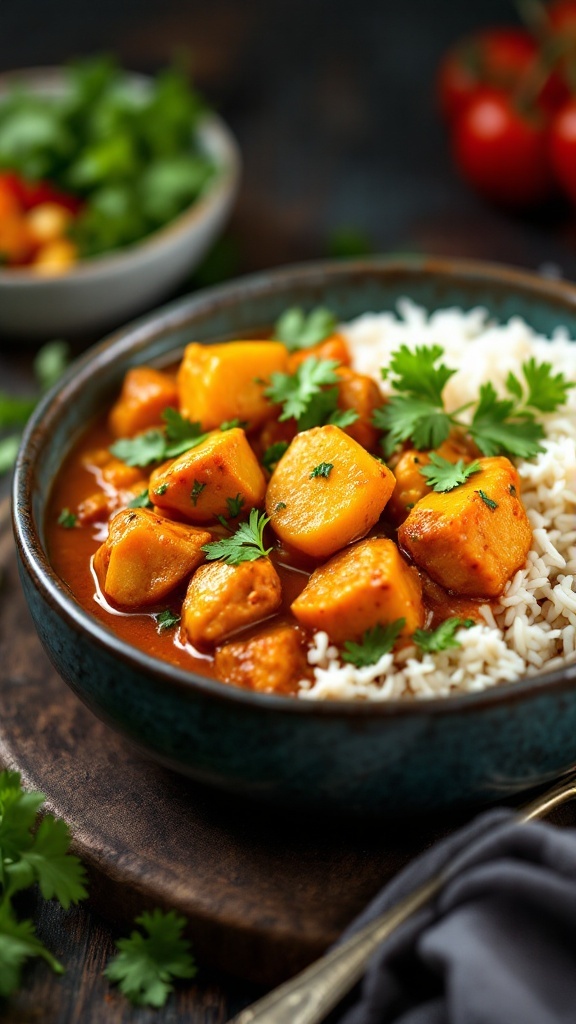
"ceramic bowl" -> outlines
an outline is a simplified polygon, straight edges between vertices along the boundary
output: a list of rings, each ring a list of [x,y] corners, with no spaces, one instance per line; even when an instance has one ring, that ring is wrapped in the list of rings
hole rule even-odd
[[[87,334],[108,330],[154,305],[180,284],[198,264],[223,227],[237,191],[240,169],[240,156],[235,140],[227,127],[216,114],[205,117],[199,128],[201,144],[219,169],[211,183],[197,201],[175,219],[140,242],[113,253],[81,261],[63,275],[42,276],[30,268],[0,269],[0,335],[45,339],[72,334]],[[34,91],[55,94],[62,91],[62,73],[57,69],[34,69],[0,75],[0,97],[17,84]],[[146,78],[132,74],[131,79],[141,87],[146,88]]]
[[[223,340],[271,325],[287,305],[327,305],[345,321],[365,311],[389,310],[404,295],[431,309],[441,306],[486,307],[500,321],[519,313],[537,330],[549,334],[560,323],[576,336],[576,287],[496,266],[422,259],[394,263],[376,259],[351,263],[316,264],[262,274],[186,298],[117,333],[72,365],[58,388],[45,398],[28,426],[17,463],[14,484],[14,522],[23,586],[42,642],[62,677],[93,711],[158,761],[202,782],[268,801],[338,812],[403,814],[496,800],[555,778],[576,763],[576,665],[482,692],[414,703],[309,702],[237,689],[160,662],[125,644],[82,609],[51,568],[45,551],[44,518],[49,491],[69,448],[92,416],[114,397],[129,366],[179,355],[186,341]]]

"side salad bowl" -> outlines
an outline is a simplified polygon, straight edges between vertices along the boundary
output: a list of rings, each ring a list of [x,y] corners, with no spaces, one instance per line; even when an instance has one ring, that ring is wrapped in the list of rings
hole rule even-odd
[[[479,692],[425,700],[379,702],[309,701],[240,689],[172,666],[127,645],[81,607],[50,566],[45,539],[45,515],[52,485],[70,448],[88,423],[114,399],[127,369],[145,363],[167,364],[176,360],[187,341],[223,341],[268,329],[288,306],[329,306],[343,322],[365,312],[390,310],[405,295],[429,309],[454,305],[468,310],[481,305],[502,322],[518,313],[536,330],[549,335],[560,324],[576,336],[576,287],[500,266],[419,258],[392,261],[377,258],[347,263],[312,264],[264,273],[182,299],[117,332],[74,363],[34,413],[24,437],[15,472],[13,498],[14,527],[23,587],[38,632],[51,661],[75,693],[98,715],[154,759],[198,781],[250,797],[298,807],[344,813],[397,815],[501,799],[558,777],[576,764],[576,663]]]
[[[228,127],[215,113],[205,113],[198,126],[198,141],[203,152],[213,162],[215,172],[196,200],[179,215],[141,240],[118,250],[83,259],[59,274],[41,274],[30,266],[0,268],[0,334],[31,339],[70,334],[86,334],[107,330],[151,307],[179,285],[198,264],[225,224],[237,191],[241,162],[238,147]],[[64,72],[57,68],[19,70],[0,75],[0,103],[16,89],[44,96],[61,96],[65,88]],[[126,73],[125,78],[132,88],[145,94],[151,83],[145,76]]]

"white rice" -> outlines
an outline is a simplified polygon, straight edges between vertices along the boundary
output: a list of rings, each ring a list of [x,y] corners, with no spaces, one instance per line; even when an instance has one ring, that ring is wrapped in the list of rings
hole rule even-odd
[[[544,451],[531,460],[515,460],[522,483],[522,496],[533,530],[533,542],[524,567],[516,572],[496,604],[481,606],[485,624],[458,631],[460,646],[437,654],[423,654],[413,644],[383,657],[375,664],[361,669],[340,661],[338,649],[331,645],[326,633],[316,633],[308,656],[314,679],[301,681],[299,695],[305,699],[386,701],[401,698],[434,698],[462,692],[474,692],[576,661],[576,390],[570,390],[567,403],[556,412],[541,416],[546,433]],[[503,324],[493,322],[483,308],[465,312],[455,308],[438,310],[430,315],[407,298],[398,302],[398,313],[368,314],[341,328],[351,349],[353,369],[372,376],[386,393],[380,371],[400,345],[442,345],[445,364],[458,370],[443,392],[449,410],[477,399],[481,383],[490,381],[503,397],[508,371],[518,372],[521,364],[532,356],[539,362],[549,362],[569,380],[576,382],[576,345],[559,326],[550,340],[536,333],[518,316]]]

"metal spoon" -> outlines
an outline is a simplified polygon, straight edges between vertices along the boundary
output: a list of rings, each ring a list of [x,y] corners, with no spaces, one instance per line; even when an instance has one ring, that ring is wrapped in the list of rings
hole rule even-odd
[[[392,908],[368,924],[344,943],[323,956],[297,975],[242,1011],[228,1024],[319,1024],[362,977],[375,950],[391,933],[431,900],[441,889],[450,875],[446,870],[422,885]],[[576,797],[576,771],[568,778],[528,805],[518,813],[518,823],[522,824],[545,816],[555,808]]]

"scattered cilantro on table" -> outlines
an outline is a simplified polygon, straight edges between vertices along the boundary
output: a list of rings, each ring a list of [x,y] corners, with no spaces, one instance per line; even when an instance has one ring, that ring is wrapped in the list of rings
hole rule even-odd
[[[284,343],[288,351],[292,352],[311,347],[322,342],[334,332],[337,326],[337,319],[331,311],[322,307],[313,308],[307,315],[301,308],[294,307],[285,311],[275,324],[273,336]]]
[[[220,560],[232,565],[236,565],[246,561],[253,561],[259,558],[268,556],[272,548],[264,549],[263,531],[270,519],[264,513],[260,514],[257,509],[253,508],[250,513],[248,522],[242,523],[233,535],[207,544],[202,547],[208,561]]]
[[[416,629],[412,638],[415,644],[425,653],[437,653],[448,649],[461,647],[460,643],[456,638],[457,631],[462,628],[468,629],[475,624],[474,619],[461,619],[457,617],[449,617],[434,630]]]
[[[354,664],[357,667],[364,667],[377,663],[383,655],[391,652],[398,637],[405,624],[405,619],[401,618],[385,625],[379,624],[365,631],[360,642],[346,641],[343,646],[342,661]]]
[[[40,956],[57,973],[63,973],[62,966],[36,935],[32,921],[20,918],[13,899],[20,892],[37,883],[44,899],[56,899],[65,910],[87,896],[85,871],[78,858],[69,853],[70,836],[67,824],[49,814],[40,819],[39,812],[45,800],[43,793],[22,790],[20,774],[13,771],[1,771],[0,776],[0,996],[7,997],[17,990],[22,982],[22,970],[27,960]]]
[[[49,389],[59,379],[67,365],[69,357],[69,347],[64,341],[56,340],[48,343],[39,350],[33,364],[34,373],[41,393]],[[23,428],[37,404],[39,397],[21,398],[0,390],[0,433],[12,428]],[[16,458],[20,443],[21,431],[0,438],[0,475],[10,470]]]
[[[530,459],[542,450],[544,430],[536,418],[536,412],[552,412],[565,403],[568,391],[573,386],[561,373],[554,375],[550,363],[537,364],[533,358],[522,364],[522,380],[510,372],[505,386],[511,398],[499,398],[492,384],[488,382],[480,386],[478,401],[469,403],[449,413],[445,409],[442,396],[445,385],[456,372],[440,361],[445,351],[438,345],[416,347],[413,351],[403,344],[392,356],[389,367],[381,372],[394,389],[389,401],[374,412],[373,423],[386,434],[383,444],[387,456],[405,441],[410,441],[419,449],[436,449],[455,427],[466,431],[484,456],[503,454]],[[469,423],[460,421],[459,414],[472,407],[473,413]]]
[[[477,460],[465,465],[463,460],[453,463],[433,452],[429,453],[430,464],[422,467],[419,471],[435,492],[448,492],[465,483],[471,475],[481,472],[482,468]]]
[[[133,930],[129,938],[118,939],[117,946],[119,952],[108,964],[104,972],[107,978],[118,985],[122,993],[135,1005],[163,1006],[173,987],[172,980],[177,979],[190,979],[196,975],[196,966],[190,951],[190,943],[181,936],[187,920],[173,912],[164,913],[159,910],[145,912],[135,919],[135,923],[140,926],[141,931]]]

